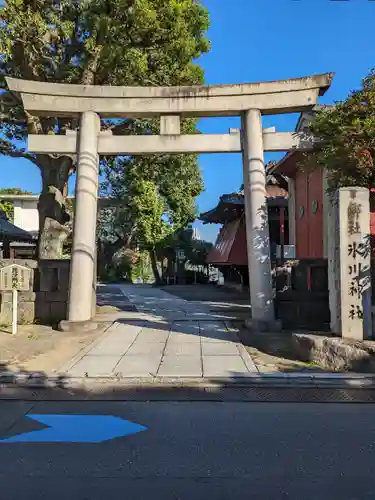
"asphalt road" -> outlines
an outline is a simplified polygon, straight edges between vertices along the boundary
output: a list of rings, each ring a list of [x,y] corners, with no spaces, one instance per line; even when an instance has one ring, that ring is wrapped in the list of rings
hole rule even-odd
[[[96,444],[48,443],[0,443],[0,500],[32,500],[52,498],[56,500],[144,500],[148,499],[173,500],[243,499],[354,500],[374,499],[375,493],[375,405],[370,404],[209,402],[117,402],[67,401],[63,402],[43,401],[38,402],[0,401],[0,436],[3,438],[38,429],[43,429],[43,425],[25,417],[26,413],[41,414],[114,415],[149,428],[137,434]]]

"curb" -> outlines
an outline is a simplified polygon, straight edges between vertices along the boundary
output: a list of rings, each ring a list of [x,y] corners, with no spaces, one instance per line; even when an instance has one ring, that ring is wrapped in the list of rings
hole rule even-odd
[[[146,378],[86,377],[68,377],[63,373],[50,375],[38,372],[29,373],[5,371],[0,373],[0,387],[49,388],[63,389],[99,386],[109,388],[151,388],[170,389],[174,388],[211,387],[251,388],[260,387],[285,388],[306,388],[369,389],[375,389],[375,374],[370,374],[310,374],[298,373],[269,374],[251,373],[245,377],[229,378],[178,378],[156,377],[152,379]]]

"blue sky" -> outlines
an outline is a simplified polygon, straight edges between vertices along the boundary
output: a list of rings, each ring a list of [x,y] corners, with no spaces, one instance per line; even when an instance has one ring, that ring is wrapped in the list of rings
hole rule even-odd
[[[200,62],[205,71],[206,83],[211,84],[248,82],[291,78],[326,72],[336,72],[331,89],[321,99],[320,103],[329,103],[345,98],[349,91],[359,87],[362,79],[375,64],[375,40],[374,35],[375,1],[366,0],[202,0],[210,12],[211,26],[207,36],[211,41],[211,52],[201,58]],[[238,190],[242,182],[241,155],[231,154],[201,155],[199,162],[205,183],[205,191],[199,198],[199,209],[204,212],[215,206],[221,194]],[[18,187],[37,193],[40,189],[40,175],[38,169],[28,162],[17,159],[1,158],[2,164],[0,182],[0,187]],[[200,129],[206,133],[226,133],[230,127],[240,127],[237,118],[202,119]],[[281,115],[264,119],[264,126],[276,126],[279,131],[293,131],[298,115]],[[198,225],[202,237],[213,239],[217,231],[216,227]],[[281,157],[268,154],[266,160]]]

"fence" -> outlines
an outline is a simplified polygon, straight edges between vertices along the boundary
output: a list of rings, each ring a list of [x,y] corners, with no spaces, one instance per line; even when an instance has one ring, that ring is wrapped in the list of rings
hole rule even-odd
[[[283,266],[274,268],[276,293],[275,302],[276,317],[281,320],[284,328],[289,329],[301,329],[326,331],[330,331],[330,318],[328,284],[328,263],[327,259],[301,259],[297,260],[289,261]]]

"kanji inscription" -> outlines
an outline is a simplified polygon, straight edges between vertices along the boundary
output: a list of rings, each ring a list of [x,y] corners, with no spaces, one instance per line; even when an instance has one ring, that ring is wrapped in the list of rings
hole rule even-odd
[[[23,291],[29,291],[30,287],[30,276],[31,270],[27,267],[16,264],[13,264],[0,268],[0,291],[10,291],[14,290]]]

